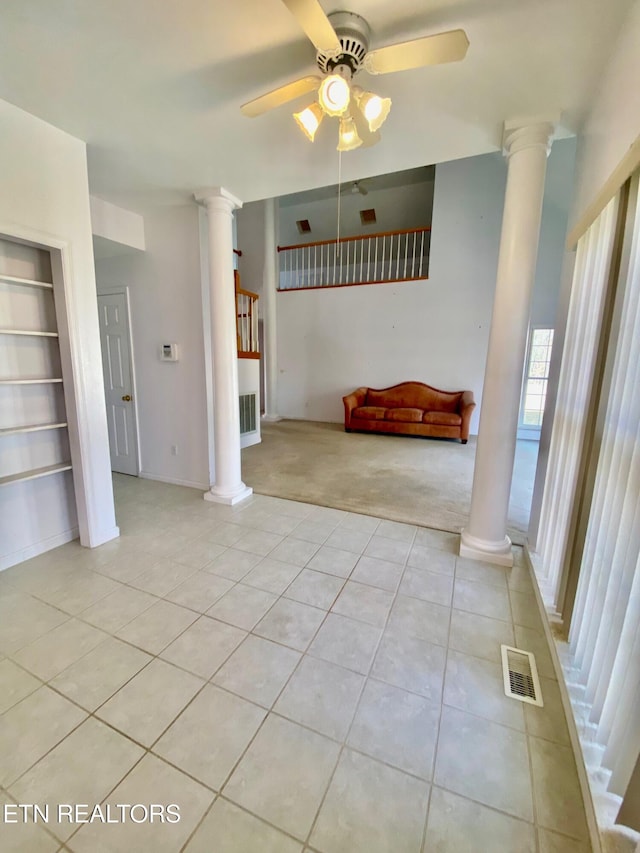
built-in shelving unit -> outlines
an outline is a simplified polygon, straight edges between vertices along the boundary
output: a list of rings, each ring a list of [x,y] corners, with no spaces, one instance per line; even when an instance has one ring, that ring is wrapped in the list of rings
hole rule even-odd
[[[0,379],[0,385],[24,385],[47,384],[63,383],[63,378],[52,378],[44,377],[42,378],[7,379]]]
[[[0,335],[30,336],[41,337],[52,337],[57,338],[59,337],[58,332],[34,330],[1,329],[0,330]]]
[[[13,483],[37,479],[61,472],[71,470],[72,467],[70,462],[64,462],[49,466],[33,469],[10,475],[0,477],[0,487]]]
[[[0,314],[4,319],[0,334],[0,454],[0,487],[58,475],[71,469],[63,380],[50,252],[42,248],[0,239]],[[65,505],[73,486],[71,478],[48,487],[33,486],[28,498],[42,494]],[[11,493],[7,493],[6,500],[12,502]]]
[[[0,281],[5,283],[29,287],[34,287],[53,290],[53,284],[49,282],[30,279],[0,274]]]
[[[20,434],[66,428],[68,423],[62,422],[60,423],[40,424],[9,428],[4,428],[0,429],[0,436],[4,436]]]

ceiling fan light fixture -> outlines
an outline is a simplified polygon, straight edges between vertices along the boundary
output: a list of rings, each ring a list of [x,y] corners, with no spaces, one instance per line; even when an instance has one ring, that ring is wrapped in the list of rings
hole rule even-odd
[[[325,77],[320,86],[318,93],[319,104],[327,115],[332,116],[343,116],[348,109],[351,97],[351,92],[348,80],[341,73],[334,73]]]
[[[359,135],[353,118],[349,117],[344,117],[340,119],[339,136],[339,140],[337,148],[338,151],[350,151],[355,149],[362,145],[362,140]]]
[[[310,141],[313,142],[317,131],[321,123],[324,116],[323,110],[318,102],[314,102],[299,113],[294,113],[293,116],[298,125]]]
[[[374,93],[361,91],[357,95],[357,102],[367,122],[371,132],[376,132],[382,126],[389,114],[391,107],[391,100],[388,98],[383,98]]]

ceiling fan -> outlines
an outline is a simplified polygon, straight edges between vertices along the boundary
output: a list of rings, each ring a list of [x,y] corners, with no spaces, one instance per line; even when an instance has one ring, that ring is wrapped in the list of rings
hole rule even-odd
[[[367,196],[369,191],[363,180],[356,180],[355,181],[351,181],[344,184],[339,184],[335,189],[337,194],[345,195],[346,194]]]
[[[317,100],[293,117],[306,135],[312,142],[324,115],[337,116],[340,120],[338,151],[344,151],[375,144],[380,138],[379,129],[389,114],[391,101],[363,89],[351,81],[362,70],[377,75],[461,60],[465,55],[469,44],[465,31],[458,29],[369,51],[370,28],[364,17],[345,11],[325,14],[318,0],[282,0],[315,47],[317,64],[323,76],[309,75],[284,85],[244,104],[240,109],[245,116],[255,117],[313,91],[317,91]]]

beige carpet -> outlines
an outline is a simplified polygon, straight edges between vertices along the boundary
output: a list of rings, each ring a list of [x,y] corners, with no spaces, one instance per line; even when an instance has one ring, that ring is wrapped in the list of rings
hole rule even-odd
[[[454,441],[386,435],[345,433],[342,425],[300,421],[284,421],[274,424],[262,423],[262,443],[242,451],[243,480],[258,493],[318,504],[459,533],[468,520],[475,451],[475,437],[466,446]],[[521,544],[527,527],[537,453],[536,442],[520,441],[518,445],[509,517],[509,534],[514,542]]]

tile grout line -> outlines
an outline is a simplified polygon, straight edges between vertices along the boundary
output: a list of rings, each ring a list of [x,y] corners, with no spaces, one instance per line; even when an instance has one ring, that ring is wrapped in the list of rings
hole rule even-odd
[[[282,718],[283,719],[289,719],[279,714],[274,710],[277,703],[289,684],[291,680],[297,671],[301,663],[304,659],[310,646],[325,622],[327,617],[331,611],[326,611],[325,616],[312,637],[307,646],[307,651],[302,652],[300,659],[284,683],[282,687],[274,700],[268,708],[263,720],[256,730],[253,736],[247,744],[245,748],[239,756],[224,781],[220,787],[219,794],[222,797],[235,805],[240,805],[233,800],[226,798],[224,794],[224,790],[235,772],[258,736],[265,724],[270,715],[273,714]],[[327,736],[321,733],[316,731],[295,721],[289,721],[296,725],[302,725],[302,727],[313,732],[315,734],[325,737]],[[244,809],[249,813],[261,820],[264,820],[264,818],[260,816],[255,814],[247,809]],[[366,682],[366,675],[363,681],[362,691]],[[300,841],[300,839],[294,836],[289,836],[295,838],[296,841]],[[343,586],[347,583],[348,578],[346,578]],[[339,754],[336,763],[336,767],[339,760]],[[276,828],[282,832],[282,828]],[[292,648],[287,646],[282,646],[286,648]],[[232,691],[228,691],[234,695],[238,695],[232,693]],[[245,697],[239,697],[246,700]],[[280,600],[281,596],[276,600]],[[312,559],[312,556],[307,563]],[[370,539],[373,535],[371,533]],[[372,658],[372,664],[373,662],[373,656]],[[303,568],[307,567],[305,565]],[[274,607],[276,602],[274,602]],[[293,583],[293,580],[290,582]],[[332,779],[333,773],[331,777]],[[266,821],[264,822],[270,823]],[[332,740],[331,738],[328,739]],[[334,771],[335,773],[335,766]]]
[[[441,692],[440,710],[435,741],[432,761],[431,776],[426,815],[423,830],[421,849],[422,853],[427,853],[426,845],[433,789],[436,784],[436,767],[438,756],[442,726],[442,721],[445,704],[445,691],[447,679],[451,632],[458,564],[458,556],[454,554],[454,568],[453,581],[451,589],[451,598],[449,610],[449,617],[447,631],[447,641],[445,649],[445,656]]]
[[[384,625],[380,631],[380,635],[371,656],[369,665],[363,681],[351,721],[341,745],[333,770],[326,785],[310,828],[305,840],[305,846],[309,846],[321,812],[334,779],[343,754],[346,748],[349,737],[359,710],[366,684],[375,663],[376,658],[387,628],[393,607],[397,598],[402,580],[406,571],[408,558],[417,532],[415,530],[403,566],[403,570],[386,617]],[[426,813],[424,819],[426,824]],[[366,756],[371,759],[371,756]]]
[[[224,780],[221,786],[209,808],[197,824],[189,838],[192,838],[195,833],[200,826],[218,798],[223,797],[224,789],[228,783],[246,754],[251,747],[256,738],[263,727],[270,714],[274,713],[276,716],[280,716],[273,710],[278,700],[288,685],[291,679],[297,670],[302,660],[304,659],[306,652],[302,652],[300,659],[283,685],[281,689],[276,697],[269,707],[266,709],[262,706],[257,706],[267,711],[262,721],[256,730],[253,736],[247,744],[245,748],[239,756]],[[207,682],[207,684],[211,684],[211,679],[214,678],[216,673],[217,673],[236,650],[238,648],[243,644],[246,639],[246,637],[230,654],[223,664],[219,666]],[[164,734],[176,721],[178,717],[182,715],[186,709],[187,705],[170,724],[160,736],[154,743],[150,749],[151,750]],[[245,809],[235,802],[226,798],[228,802],[234,803],[233,804],[242,808],[248,813],[260,820],[262,820],[269,825],[272,825],[266,821],[261,817]],[[325,616],[320,624],[316,630],[307,647],[308,648],[324,623],[329,611],[325,611]],[[251,701],[232,692],[233,691],[227,690],[232,695],[237,696],[244,701]],[[196,696],[195,695],[189,704],[194,701],[196,697],[204,689],[204,685]],[[276,600],[273,604],[272,607],[283,597],[282,593]],[[300,573],[306,566],[306,563],[300,570],[296,576],[297,578]],[[292,647],[284,646],[282,643],[277,645],[283,645],[284,648],[290,649]],[[220,689],[219,685],[211,685],[219,689]],[[175,768],[182,772],[186,772],[180,768]],[[284,831],[280,828],[276,828],[281,832]],[[253,635],[251,631],[248,635],[249,636]],[[318,549],[315,550],[314,555],[316,554]],[[296,579],[294,578],[289,585]],[[308,563],[312,558],[310,556]],[[288,589],[288,585],[284,590]],[[268,612],[273,608],[269,608]],[[258,620],[257,624],[262,620]],[[293,835],[289,837],[295,838]],[[186,847],[186,842],[183,848]],[[252,636],[258,636],[257,634]],[[266,639],[265,637],[260,639]],[[257,704],[256,702],[251,704]],[[157,753],[151,753],[155,755]],[[298,841],[297,837],[295,840]],[[319,733],[313,732],[319,734]]]
[[[375,661],[375,657],[378,651],[384,635],[384,631],[385,631],[388,625],[392,607],[395,603],[399,594],[399,591],[402,580],[405,576],[408,565],[407,560],[408,562],[408,555],[403,564],[403,569],[401,577],[394,594],[392,603],[390,607],[385,621],[385,625],[382,629],[380,636],[373,654],[369,666],[367,673],[364,677],[363,686],[360,692],[357,704],[356,703],[356,708],[352,717],[351,723],[343,744],[342,748],[339,755],[340,756],[343,750],[346,746],[346,741],[348,738],[350,732],[353,725],[353,722],[358,712],[361,702],[363,692],[368,678],[372,677],[371,675],[371,671]],[[112,699],[114,695],[134,678],[141,672],[151,663],[154,658],[162,660],[165,662],[160,656],[168,647],[187,631],[188,631],[191,626],[197,621],[204,616],[209,616],[209,618],[217,619],[213,616],[212,616],[206,612],[198,611],[196,610],[192,612],[197,613],[196,617],[190,625],[189,625],[173,639],[160,651],[157,654],[151,655],[151,660],[150,660],[136,673],[126,682],[122,685],[107,699],[102,703],[103,705],[108,702],[111,697]],[[228,659],[244,641],[245,637],[237,647],[229,653],[229,656],[225,660],[216,670],[202,686],[198,692],[194,695],[190,701],[180,712],[171,722],[158,738],[154,742],[151,747],[142,747],[147,755],[155,745],[159,739],[163,736],[167,729],[171,727],[180,716],[202,691],[207,684],[211,683],[211,679],[215,676],[215,673],[225,664]],[[293,674],[298,670],[299,663],[294,670],[285,683],[277,698],[267,711],[267,713],[265,716],[265,721],[271,712],[272,713],[277,716],[284,716],[273,710],[274,707],[282,693],[286,688],[290,680],[293,676]],[[136,646],[121,638],[117,637],[112,633],[105,631],[106,636],[104,640],[96,647],[88,652],[76,661],[68,666],[70,667],[85,657],[101,645],[106,641],[107,637],[111,637],[115,639],[137,648]],[[286,595],[286,592],[300,574],[307,566],[309,561],[307,561],[307,564],[299,569],[298,575],[292,580],[282,593],[277,597],[272,606],[274,606],[276,602],[284,598],[289,600]],[[85,571],[89,571],[101,576],[106,577],[110,576],[102,574],[99,570],[94,567],[88,566],[79,566]],[[339,591],[330,606],[328,611],[325,611],[326,614],[315,633],[314,638],[326,620],[326,615],[328,615],[328,612],[334,612],[330,609],[333,604],[338,596],[339,596],[340,592]],[[60,611],[68,617],[66,621],[60,624],[64,624],[72,618],[78,619],[78,620],[83,622],[86,620],[81,619],[80,614],[71,614],[70,616],[64,611]],[[192,610],[189,607],[169,601],[163,596],[157,596],[153,593],[146,593],[149,594],[154,595],[154,597],[157,597],[158,601],[162,600],[167,601],[176,605],[182,607],[187,610]],[[446,676],[446,665],[448,658],[449,644],[449,640],[447,643],[446,651],[445,664],[445,668],[443,678],[443,690]],[[451,625],[451,618],[453,610],[453,605],[451,605],[449,609],[450,609],[449,619],[448,636],[450,639]],[[127,586],[133,589],[139,589],[131,585],[117,579],[110,578],[123,586]],[[436,742],[436,748],[434,751],[434,757],[432,771],[436,770],[435,769],[435,762],[437,754],[437,745],[439,738],[439,730],[438,735]],[[175,768],[186,775],[188,778],[192,778],[202,786],[203,783],[193,777],[189,776],[191,775],[185,771],[179,768]],[[344,589],[345,584],[347,583],[355,569],[355,567],[351,571],[348,577],[343,579],[341,590]],[[307,646],[307,650],[301,653],[300,663],[304,657],[308,654],[309,647],[313,641],[313,637]],[[281,537],[281,542],[286,540],[290,536],[295,539],[296,537],[292,535],[294,531],[290,532],[292,533],[284,534],[282,539]],[[129,737],[129,739],[136,743],[135,741],[124,733],[112,726],[109,727],[125,737]],[[112,593],[108,593],[100,599],[98,599],[86,608],[87,609],[102,600],[106,597]],[[187,578],[183,581],[182,581],[175,587],[164,594],[165,596],[169,594],[180,585],[188,580]],[[204,570],[204,566],[199,569],[194,569],[192,573],[189,577],[192,577],[196,573]],[[177,668],[189,673],[189,674],[194,675],[189,670],[185,670],[177,664],[172,664],[170,661],[171,665],[178,667]],[[318,545],[318,548],[316,548],[316,553],[320,548],[325,547],[331,547],[329,546],[325,546],[324,543],[312,543]],[[210,809],[216,801],[220,794],[217,794],[215,797],[208,810],[204,813],[207,814]],[[233,581],[233,585],[231,589],[235,588],[244,578],[244,576],[238,581]],[[193,540],[193,542],[197,542],[201,538],[208,534],[202,534],[202,536],[196,536]],[[336,763],[336,768],[334,768],[334,772],[329,783],[327,790],[331,783],[334,774],[340,759],[339,757]],[[215,603],[227,593],[223,593],[223,595],[218,597],[209,607],[213,607]],[[164,759],[160,756],[156,756],[161,760],[173,767],[174,765]],[[299,723],[295,723],[305,728],[309,728],[310,731],[315,731],[313,728],[305,726],[306,725]],[[271,640],[269,639],[270,642],[275,642],[279,645],[281,645],[286,648],[292,648],[283,644],[277,643],[277,641]],[[362,551],[358,556],[358,561],[356,562],[356,566],[361,558],[364,556]],[[309,520],[305,518],[300,520],[297,526],[300,526],[303,522]],[[163,559],[170,559],[171,555],[167,557],[158,557],[158,562]],[[376,535],[374,530],[369,536],[369,542],[373,536]],[[306,605],[304,606],[309,606],[313,607],[316,605],[309,604],[305,602],[299,602]],[[444,705],[444,697],[442,697],[441,703],[441,712]],[[342,521],[334,527],[334,531],[341,526]],[[266,555],[257,555],[261,557],[261,560],[267,558],[268,554]],[[14,661],[12,662],[22,669],[25,669],[21,665]],[[416,531],[414,531],[413,535],[412,542],[415,541]],[[368,584],[367,585],[365,581],[365,585],[370,586],[374,588],[379,588],[381,587],[376,587],[372,584]],[[36,596],[32,595],[32,593],[24,593],[22,594],[30,595],[38,600]],[[47,605],[55,608],[56,609],[60,609],[54,606],[45,601]],[[73,733],[77,729],[74,729],[65,736],[66,737]],[[238,764],[236,764],[230,774],[231,776]],[[136,615],[138,616],[133,617],[130,621],[134,621],[140,614]],[[104,724],[109,725],[105,720],[99,720]],[[248,636],[253,634],[253,629],[246,635]],[[218,686],[219,685],[214,685],[219,689],[225,690],[226,689]],[[146,654],[150,654],[146,649],[142,649]],[[242,758],[246,752],[246,749],[245,751],[238,761],[242,760]],[[258,818],[266,823],[269,823],[262,818]],[[90,712],[88,716],[93,716],[93,712]],[[224,620],[218,620],[225,624],[229,624],[224,622]],[[513,621],[513,613],[512,616],[512,624],[516,624]],[[248,701],[244,697],[240,697],[245,701]],[[80,725],[85,722],[87,718],[84,719]],[[356,618],[356,622],[361,620],[357,620],[357,617],[349,617],[352,618]],[[222,547],[226,547],[227,551],[229,546],[220,546]],[[72,700],[68,700],[68,697],[63,697],[69,701],[74,701]],[[276,544],[272,550],[278,547]],[[82,709],[86,714],[86,709],[82,708]],[[510,604],[511,602],[511,596],[509,595]],[[413,774],[408,773],[407,775],[413,776]],[[354,751],[358,752],[360,750],[354,749]],[[394,767],[394,765],[388,765],[386,766]],[[425,820],[425,831],[426,829],[426,818]],[[125,625],[131,624],[128,621]],[[147,607],[142,613],[146,612]],[[418,530],[421,527],[416,526]],[[358,583],[362,583],[362,581],[357,581]],[[84,624],[93,624],[88,622]],[[42,681],[37,677],[36,675],[37,680]],[[47,682],[42,682],[43,684],[47,684]],[[430,787],[434,786],[432,782]],[[386,764],[383,760],[381,763]],[[153,607],[152,603],[149,607]],[[317,608],[323,610],[325,608]],[[49,632],[45,632],[44,636]],[[69,667],[62,671],[66,671]],[[96,710],[102,706],[101,704]],[[134,769],[132,767],[129,772]],[[406,773],[408,771],[400,771]],[[428,816],[428,808],[427,810],[427,818]],[[278,828],[280,832],[283,830]],[[273,534],[276,535],[283,535],[281,534]],[[264,618],[265,613],[261,618]],[[25,644],[30,646],[30,643]],[[126,778],[127,773],[123,778]],[[191,569],[193,567],[187,566]],[[105,629],[98,629],[103,631]],[[322,736],[327,737],[326,734]],[[243,808],[242,805],[238,807]],[[266,532],[272,532],[270,531],[263,531]],[[232,521],[227,523],[233,523]],[[84,611],[80,611],[81,614]],[[120,630],[123,626],[117,630]],[[259,636],[258,634],[253,636]],[[296,651],[300,651],[298,648]],[[196,676],[199,678],[202,676]],[[54,690],[56,688],[50,688]],[[406,692],[412,692],[411,690]],[[380,760],[379,758],[374,760]],[[367,545],[364,549],[366,550]],[[413,777],[416,778],[421,778],[419,777]],[[301,541],[306,541],[305,539]],[[156,556],[155,554],[151,556]],[[184,565],[183,563],[179,565]],[[256,588],[255,586],[251,588]],[[271,608],[269,608],[268,613]],[[96,627],[95,625],[91,627]],[[54,628],[50,630],[55,630]],[[53,676],[54,678],[58,676]],[[227,692],[232,692],[231,690]],[[415,695],[420,695],[419,693]],[[95,719],[100,719],[99,717]],[[322,734],[321,732],[317,734]],[[156,753],[151,753],[154,755]],[[367,753],[362,753],[365,755]],[[393,769],[398,769],[397,767]],[[204,787],[209,787],[205,785]],[[318,812],[319,815],[320,808]],[[205,818],[203,816],[202,820]],[[138,765],[136,764],[134,767]],[[226,784],[226,780],[225,782],[224,784]],[[251,814],[253,813],[247,812]],[[229,592],[230,590],[226,591]],[[325,795],[326,797],[326,790]],[[324,796],[323,801],[324,803]],[[156,565],[156,563],[153,564]],[[59,694],[64,695],[65,694]],[[432,774],[433,777],[433,771]],[[326,543],[326,538],[325,541]],[[272,552],[267,552],[270,553]],[[207,565],[209,564],[204,564]],[[27,671],[29,670],[24,670]],[[376,680],[378,679],[373,679]],[[35,688],[38,689],[40,688]],[[237,694],[232,694],[235,695]],[[426,697],[421,697],[424,698]],[[20,778],[22,777],[17,777]],[[425,780],[420,780],[423,781]],[[234,804],[237,805],[239,804]],[[317,819],[317,814],[316,817]],[[314,823],[315,825],[315,820]]]

